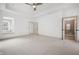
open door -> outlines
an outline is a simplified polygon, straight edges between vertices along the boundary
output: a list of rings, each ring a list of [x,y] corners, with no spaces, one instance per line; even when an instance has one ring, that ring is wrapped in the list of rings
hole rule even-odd
[[[77,36],[77,31],[76,33],[77,27],[77,17],[75,16],[73,17],[64,17],[63,20],[63,25],[62,23],[63,27],[63,34],[62,32],[63,36],[63,39],[76,40]]]

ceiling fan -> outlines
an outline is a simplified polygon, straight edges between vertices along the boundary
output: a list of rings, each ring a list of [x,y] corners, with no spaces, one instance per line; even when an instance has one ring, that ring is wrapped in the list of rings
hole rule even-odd
[[[33,7],[34,11],[36,11],[36,7],[40,5],[42,5],[42,3],[24,3]]]

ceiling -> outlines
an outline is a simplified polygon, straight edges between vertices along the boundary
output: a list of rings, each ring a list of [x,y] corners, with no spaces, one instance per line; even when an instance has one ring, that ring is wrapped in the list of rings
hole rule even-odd
[[[4,8],[17,12],[28,15],[34,16],[34,14],[41,14],[51,11],[53,11],[62,7],[64,8],[68,6],[68,7],[71,6],[79,6],[79,2],[77,5],[77,3],[71,4],[73,3],[44,3],[41,5],[37,6],[37,10],[35,11],[34,12],[33,7],[28,5],[24,3],[0,3],[0,7]]]

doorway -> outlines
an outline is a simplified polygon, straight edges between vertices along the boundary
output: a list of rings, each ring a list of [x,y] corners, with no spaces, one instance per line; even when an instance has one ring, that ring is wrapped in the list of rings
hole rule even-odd
[[[74,40],[78,39],[77,38],[77,30],[76,32],[77,28],[77,17],[75,16],[71,17],[64,17],[63,19],[62,26],[63,24],[62,29],[63,29],[62,33],[63,35],[62,34],[63,38],[63,39]]]
[[[38,32],[38,22],[29,22],[30,26],[29,25],[30,29],[30,34],[36,34],[37,36]]]

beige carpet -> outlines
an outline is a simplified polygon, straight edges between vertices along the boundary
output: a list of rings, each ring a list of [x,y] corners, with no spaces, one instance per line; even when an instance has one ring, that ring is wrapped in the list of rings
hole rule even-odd
[[[63,55],[67,54],[65,55],[72,54],[79,54],[79,43],[77,42],[76,42],[69,40],[63,40],[55,38],[45,36],[39,35],[40,36],[34,35],[27,35],[29,36],[25,36],[17,38],[9,39],[0,41],[0,54],[3,55]]]

